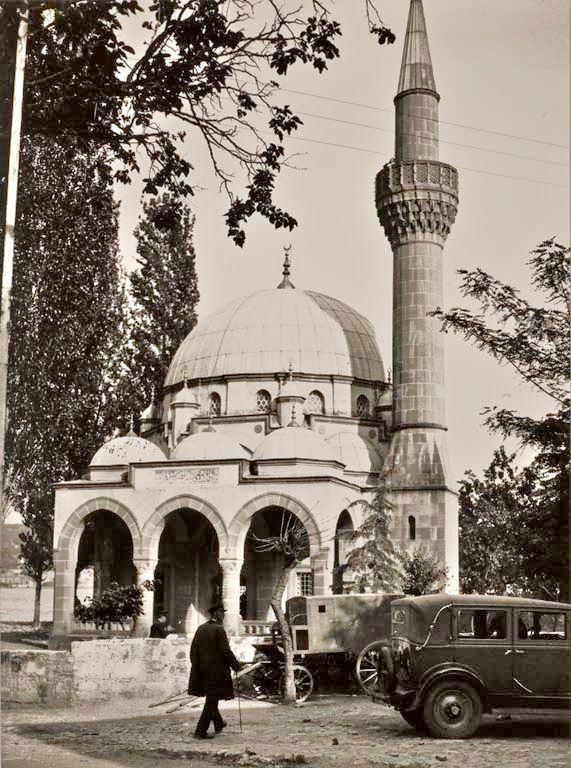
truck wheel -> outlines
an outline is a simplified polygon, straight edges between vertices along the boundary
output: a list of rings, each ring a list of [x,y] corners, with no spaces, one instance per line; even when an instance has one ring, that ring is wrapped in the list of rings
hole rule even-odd
[[[355,671],[357,680],[362,690],[368,695],[372,695],[377,689],[379,672],[385,665],[384,658],[382,649],[388,645],[383,641],[376,641],[366,646],[360,653],[357,659]]]
[[[417,730],[421,731],[426,729],[426,725],[424,721],[423,712],[421,707],[415,709],[406,711],[399,710],[399,713],[408,724]]]
[[[482,703],[478,692],[468,683],[458,680],[449,680],[436,684],[427,694],[422,711],[424,721],[430,734],[439,738],[466,738],[474,734],[480,725],[482,713]]]

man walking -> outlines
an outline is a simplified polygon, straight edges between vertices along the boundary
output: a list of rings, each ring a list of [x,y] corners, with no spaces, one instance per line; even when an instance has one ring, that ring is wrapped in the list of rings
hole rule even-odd
[[[215,736],[207,733],[210,723],[213,722],[215,733],[220,733],[226,725],[219,712],[218,704],[221,699],[233,699],[234,695],[230,669],[239,670],[241,665],[230,648],[226,633],[222,625],[225,611],[223,605],[217,604],[212,606],[209,610],[211,618],[197,629],[192,642],[190,651],[191,669],[188,688],[189,695],[206,696],[202,713],[196,727],[194,737],[198,739],[209,739]]]

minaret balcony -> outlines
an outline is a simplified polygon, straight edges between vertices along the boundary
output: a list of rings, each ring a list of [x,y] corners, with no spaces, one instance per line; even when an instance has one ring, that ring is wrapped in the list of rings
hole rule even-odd
[[[458,203],[458,172],[453,166],[436,160],[412,160],[408,161],[392,160],[381,169],[376,178],[376,205],[380,222],[392,246],[397,246],[412,239],[420,237],[443,244],[455,220]]]
[[[412,160],[408,161],[392,160],[384,166],[377,177],[377,198],[417,186],[447,190],[457,195],[458,191],[458,172],[453,166],[439,161],[431,160]]]

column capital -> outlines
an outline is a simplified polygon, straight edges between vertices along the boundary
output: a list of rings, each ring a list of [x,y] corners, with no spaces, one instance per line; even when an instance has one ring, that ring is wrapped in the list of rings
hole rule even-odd
[[[218,561],[220,566],[223,571],[225,575],[231,575],[239,572],[242,566],[243,562],[243,558],[220,557]]]
[[[137,576],[139,580],[154,579],[154,573],[158,560],[146,558],[142,559],[133,558],[133,564],[137,572]]]

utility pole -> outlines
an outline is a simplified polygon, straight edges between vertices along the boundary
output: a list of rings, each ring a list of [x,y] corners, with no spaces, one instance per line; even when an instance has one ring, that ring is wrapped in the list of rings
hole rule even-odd
[[[8,421],[7,404],[8,358],[10,334],[10,315],[13,274],[13,264],[20,147],[23,100],[23,91],[28,25],[28,5],[26,1],[21,10],[18,30],[12,105],[6,201],[5,228],[0,311],[0,481],[1,507],[4,511],[5,469],[5,454],[6,434]]]

